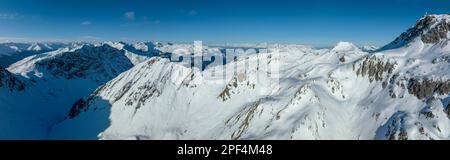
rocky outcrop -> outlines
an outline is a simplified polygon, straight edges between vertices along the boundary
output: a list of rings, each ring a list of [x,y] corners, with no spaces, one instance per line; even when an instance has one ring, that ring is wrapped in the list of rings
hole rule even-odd
[[[434,64],[441,63],[445,62],[450,63],[450,55],[446,55],[444,56],[443,56],[433,59],[432,62]]]
[[[394,71],[395,64],[390,62],[385,62],[379,59],[375,56],[369,56],[365,58],[359,64],[358,68],[356,69],[356,73],[359,77],[360,74],[362,77],[367,76],[371,82],[374,80],[378,81],[382,81],[383,80],[385,75],[384,73],[390,74]],[[355,70],[355,65],[354,63],[353,69]]]
[[[425,80],[410,79],[408,89],[409,93],[414,95],[419,99],[424,99],[431,96],[436,93],[436,94],[443,95],[449,93],[450,93],[450,80],[444,81],[438,81],[423,79]]]
[[[129,106],[133,106],[134,105],[136,110],[140,108],[146,101],[155,96],[159,96],[161,95],[161,91],[157,89],[157,85],[155,83],[151,82],[148,82],[143,85],[138,87],[136,91],[131,92],[130,94],[125,101],[126,101],[125,105]]]
[[[223,100],[221,101],[226,101],[232,97],[232,95],[240,93],[239,92],[239,88],[241,87],[245,87],[249,89],[253,89],[255,88],[255,84],[249,81],[244,73],[239,73],[241,74],[234,75],[232,79],[230,81],[225,87],[221,93],[220,92],[217,98]]]
[[[345,57],[343,56],[342,55],[339,59],[340,62],[344,63],[345,61]]]
[[[8,71],[1,67],[0,68],[0,88],[5,87],[10,91],[15,91],[13,90],[21,91],[25,89],[25,83],[23,82],[13,75]]]
[[[393,41],[379,50],[383,50],[395,48],[400,47],[412,41],[419,36],[422,42],[430,44],[431,43],[436,43],[444,39],[448,39],[447,36],[450,30],[450,16],[446,15],[426,15],[416,22],[414,26],[403,33]]]
[[[81,111],[86,111],[87,109],[86,101],[82,98],[81,98],[73,104],[69,112],[68,117],[71,119],[75,117],[80,114]]]
[[[410,41],[416,37],[421,36],[419,35],[423,34],[424,30],[431,27],[432,26],[434,22],[434,18],[431,16],[426,16],[416,22],[415,26],[409,29],[405,32],[403,33],[392,42],[388,45],[397,45],[401,43],[409,42]]]
[[[245,133],[249,128],[251,122],[254,117],[254,116],[257,111],[259,106],[260,106],[261,100],[257,100],[259,101],[254,102],[247,106],[234,117],[229,118],[231,119],[226,120],[225,124],[230,127],[237,126],[237,130],[235,130],[232,134],[230,138],[234,140],[240,139],[243,133]]]
[[[441,21],[433,28],[431,29],[421,37],[421,40],[425,43],[434,43],[438,42],[442,39],[446,39],[448,38],[447,35],[450,30],[450,23],[446,21]]]
[[[450,102],[445,109],[444,107],[444,114],[445,112],[447,116],[450,120]]]
[[[98,96],[99,98],[98,94],[106,88],[106,87],[111,84],[108,83],[96,89],[91,95],[86,98],[86,100],[83,98],[81,98],[74,103],[69,111],[69,112],[66,118],[72,119],[78,116],[81,112],[86,112],[89,108],[89,106]]]
[[[379,129],[377,134],[383,139],[396,140],[407,140],[408,138],[408,133],[404,127],[406,118],[407,117],[407,113],[403,112],[397,112],[391,117],[385,125],[380,128]]]

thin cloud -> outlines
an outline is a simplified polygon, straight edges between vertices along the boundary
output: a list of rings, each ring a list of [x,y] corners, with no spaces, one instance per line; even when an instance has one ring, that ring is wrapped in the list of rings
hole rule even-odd
[[[93,23],[90,21],[85,21],[80,24],[84,25],[91,25]]]
[[[102,39],[104,38],[93,36],[92,36],[86,35],[88,36],[83,36],[80,38],[85,39]]]
[[[130,20],[134,20],[135,18],[135,12],[131,11],[127,12],[126,11],[124,15],[125,17],[126,18]]]
[[[79,40],[82,41],[101,41],[105,38],[93,36],[87,35],[85,36],[79,37]]]
[[[29,40],[29,38],[21,37],[0,37],[0,42],[11,42],[24,41]]]
[[[67,39],[55,38],[40,38],[22,37],[0,37],[0,42],[20,42],[24,43],[31,42],[68,42],[68,40]]]
[[[198,11],[193,9],[187,11],[183,9],[181,9],[180,8],[179,13],[182,14],[193,16],[198,15]]]
[[[198,14],[199,13],[195,10],[191,10],[188,12],[188,16],[189,15],[193,16]]]
[[[16,13],[11,13],[13,14],[9,13],[0,13],[0,19],[11,20],[17,19],[22,17],[22,16]]]

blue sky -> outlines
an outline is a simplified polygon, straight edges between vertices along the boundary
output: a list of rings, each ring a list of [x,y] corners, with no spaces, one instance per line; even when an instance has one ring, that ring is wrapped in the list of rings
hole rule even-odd
[[[207,43],[241,43],[246,42],[293,43],[320,46],[330,46],[340,41],[349,41],[360,45],[367,44],[382,45],[388,43],[401,33],[414,24],[416,20],[426,13],[450,13],[450,1],[444,0],[327,0],[302,1],[298,0],[208,0],[118,0],[0,0],[0,41],[10,40],[15,41],[103,41],[108,40],[128,42],[150,40],[157,41],[190,42],[194,40],[202,40]]]

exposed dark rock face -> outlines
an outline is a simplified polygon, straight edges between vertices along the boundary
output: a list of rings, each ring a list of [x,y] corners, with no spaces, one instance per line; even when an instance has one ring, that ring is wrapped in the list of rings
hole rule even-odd
[[[450,119],[450,102],[445,109],[444,107],[444,113],[446,113],[448,118]]]
[[[450,30],[450,23],[445,21],[441,21],[433,28],[423,35],[421,39],[424,43],[434,43],[438,42],[442,39],[446,39],[447,38],[447,34]]]
[[[69,112],[67,117],[70,119],[72,119],[76,117],[82,112],[86,112],[89,108],[90,104],[98,97],[98,95],[109,83],[107,84],[102,86],[96,89],[86,100],[82,98],[81,98],[73,104]]]
[[[339,59],[340,62],[344,63],[345,61],[345,57],[343,56],[342,55]]]
[[[52,75],[59,76],[69,79],[80,78],[85,78],[88,74],[99,75],[96,77],[105,77],[102,79],[94,79],[103,83],[115,77],[119,74],[133,67],[133,65],[130,61],[124,54],[124,50],[118,50],[106,44],[102,46],[93,46],[87,45],[73,52],[64,53],[56,56],[50,59],[43,60],[38,62],[37,65],[47,68],[51,73]]]
[[[237,79],[238,78],[234,77],[233,78],[230,82],[230,83],[226,85],[223,91],[219,94],[218,98],[222,99],[222,101],[225,101],[231,98],[231,96],[230,92],[232,88],[236,88],[237,86]]]
[[[147,82],[147,83],[137,88],[137,91],[132,91],[134,92],[130,93],[130,96],[126,98],[126,102],[125,105],[130,106],[135,105],[135,109],[139,109],[149,98],[156,96],[160,96],[161,92],[161,91],[157,89],[157,87],[154,83],[150,82]]]
[[[87,105],[85,104],[87,104],[85,100],[82,99],[84,98],[81,98],[73,104],[69,112],[68,118],[69,117],[71,119],[75,117],[80,114],[80,113],[82,110],[86,111],[87,109]]]
[[[435,117],[435,116],[433,112],[431,111],[426,111],[419,113],[423,115],[428,119],[436,118]]]
[[[425,17],[417,21],[414,27],[409,29],[394,40],[391,44],[398,44],[411,41],[411,40],[420,35],[423,34],[424,30],[431,27],[433,25],[434,21],[434,17],[432,16],[425,16]]]
[[[230,81],[225,87],[221,93],[219,94],[217,98],[223,100],[221,101],[226,101],[232,98],[232,95],[237,94],[237,89],[241,87],[246,87],[250,89],[255,89],[255,84],[251,82],[247,79],[245,74],[237,74],[239,75],[234,75],[234,76]]]
[[[445,62],[450,63],[450,56],[448,55],[444,55],[446,56],[443,56],[433,59],[432,63],[435,64]]]
[[[396,48],[406,44],[410,42],[417,37],[421,36],[421,41],[425,43],[435,43],[440,41],[444,39],[448,39],[447,35],[450,30],[450,23],[445,20],[441,20],[441,21],[433,15],[427,15],[422,18],[416,22],[415,26],[409,29],[405,32],[403,33],[392,42],[385,46],[380,49],[381,50]]]
[[[395,64],[389,62],[385,62],[381,60],[380,60],[375,56],[368,56],[361,62],[363,63],[359,63],[359,68],[357,68],[356,73],[359,77],[359,75],[364,76],[362,77],[367,76],[371,82],[374,80],[378,81],[382,81],[384,77],[384,73],[386,73],[390,74],[394,71]]]
[[[442,95],[446,94],[450,92],[450,80],[448,80],[444,82],[429,80],[424,80],[410,79],[409,82],[408,92],[411,94],[415,95],[418,99],[423,99],[431,96],[435,93],[441,95]]]
[[[119,92],[114,95],[114,99],[113,101],[115,102],[119,100],[129,91],[133,84],[132,82],[129,82],[127,83],[123,86]]]
[[[16,91],[21,91],[25,89],[25,83],[21,81],[8,71],[1,67],[0,68],[0,87],[6,87],[11,91],[18,90]]]
[[[112,85],[116,84],[110,82],[103,85],[98,88],[90,95],[86,98],[81,98],[76,102],[73,104],[67,116],[70,119],[72,119],[76,117],[82,112],[86,112],[89,108],[96,98],[100,97],[99,94],[100,93],[106,88],[111,86]],[[95,107],[94,109],[96,109]]]

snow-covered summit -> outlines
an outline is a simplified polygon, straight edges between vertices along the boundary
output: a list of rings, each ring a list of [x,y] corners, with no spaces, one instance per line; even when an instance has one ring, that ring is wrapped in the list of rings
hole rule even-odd
[[[371,53],[379,49],[379,47],[372,45],[363,45],[360,49],[365,52]]]
[[[337,52],[343,52],[354,51],[358,51],[359,49],[358,47],[353,44],[349,42],[338,42],[334,47],[332,50],[332,51]]]
[[[26,49],[29,50],[34,51],[38,51],[42,50],[41,46],[39,44],[35,43],[33,44]]]

